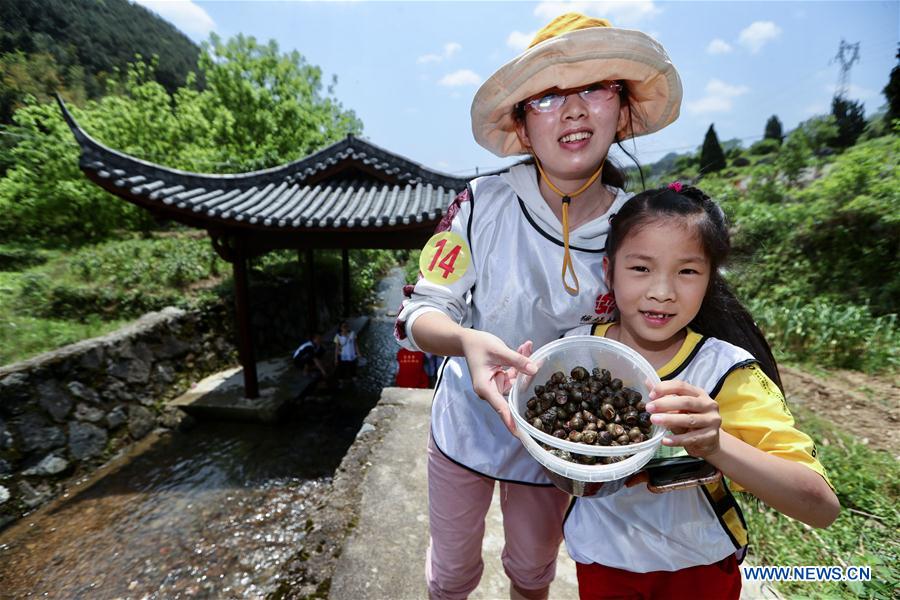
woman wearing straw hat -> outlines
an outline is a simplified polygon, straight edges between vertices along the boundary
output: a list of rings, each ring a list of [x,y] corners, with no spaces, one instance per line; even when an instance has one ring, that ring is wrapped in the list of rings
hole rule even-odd
[[[506,545],[501,556],[513,598],[546,598],[553,578],[568,497],[556,489],[511,433],[515,428],[503,395],[516,371],[536,371],[526,354],[579,324],[611,321],[615,307],[601,276],[591,272],[602,256],[610,216],[628,199],[623,173],[606,159],[612,143],[660,130],[679,116],[681,82],[664,49],[645,33],[612,27],[608,21],[568,12],[541,29],[528,49],[498,70],[477,92],[470,110],[475,141],[500,156],[532,155],[534,164],[519,164],[502,174],[474,179],[456,199],[419,258],[421,275],[397,320],[396,335],[402,346],[449,357],[441,367],[434,397],[428,455],[430,541],[425,568],[431,598],[465,598],[477,587],[483,568],[481,549],[485,520],[496,481],[500,482]]]

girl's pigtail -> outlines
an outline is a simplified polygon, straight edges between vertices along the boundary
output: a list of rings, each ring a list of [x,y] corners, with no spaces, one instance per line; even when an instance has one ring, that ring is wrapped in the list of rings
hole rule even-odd
[[[748,311],[734,294],[720,274],[716,273],[711,279],[710,288],[697,315],[690,325],[693,330],[701,334],[723,340],[749,351],[759,363],[764,373],[784,392],[784,388],[779,373],[776,360],[766,339]]]

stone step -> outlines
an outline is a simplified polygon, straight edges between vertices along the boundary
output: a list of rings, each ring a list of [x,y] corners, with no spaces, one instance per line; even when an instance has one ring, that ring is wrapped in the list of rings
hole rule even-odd
[[[199,419],[219,419],[249,421],[274,422],[291,402],[298,401],[310,391],[317,380],[311,375],[305,375],[295,367],[288,356],[257,362],[257,373],[260,397],[253,399],[245,398],[242,366],[234,367],[209,376],[196,383],[189,391],[170,401],[167,405],[176,407]],[[369,317],[361,316],[348,319],[350,326],[357,334],[368,325]],[[323,345],[330,350],[338,327],[334,327],[323,334]]]

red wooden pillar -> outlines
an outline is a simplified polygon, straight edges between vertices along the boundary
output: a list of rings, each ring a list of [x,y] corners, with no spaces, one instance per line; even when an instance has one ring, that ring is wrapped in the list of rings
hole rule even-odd
[[[307,328],[309,332],[314,332],[318,331],[318,320],[315,277],[315,270],[314,249],[310,248],[305,251],[305,259],[307,275],[308,305],[308,309]]]
[[[349,258],[348,251],[345,247],[342,251],[342,309],[344,317],[350,317],[350,287]]]
[[[235,255],[232,263],[235,288],[235,305],[238,330],[238,347],[239,357],[243,370],[245,397],[250,398],[255,398],[259,397],[257,369],[249,308],[249,301],[247,261],[242,242],[235,243]]]

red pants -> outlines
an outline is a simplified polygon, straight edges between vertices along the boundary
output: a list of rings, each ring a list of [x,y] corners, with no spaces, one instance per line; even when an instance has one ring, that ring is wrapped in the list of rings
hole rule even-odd
[[[595,564],[576,563],[580,600],[616,599],[623,600],[663,599],[668,600],[738,600],[741,592],[741,576],[735,556],[731,555],[716,563],[692,567],[673,572],[661,571],[637,573]]]

